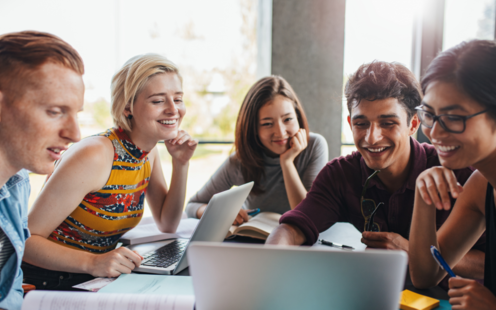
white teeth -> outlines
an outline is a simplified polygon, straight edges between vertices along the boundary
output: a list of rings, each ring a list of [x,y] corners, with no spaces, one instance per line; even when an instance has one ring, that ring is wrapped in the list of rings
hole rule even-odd
[[[387,148],[385,147],[381,147],[383,148],[374,148],[376,149],[372,148],[366,148],[371,152],[381,152]]]
[[[172,125],[176,123],[176,120],[162,120],[160,121],[159,122],[159,123],[168,125]]]
[[[56,148],[52,149],[53,152],[58,154],[58,152],[59,154],[61,150],[59,148]]]
[[[458,146],[445,146],[437,145],[437,147],[440,151],[444,152],[448,152],[454,150],[458,148]]]

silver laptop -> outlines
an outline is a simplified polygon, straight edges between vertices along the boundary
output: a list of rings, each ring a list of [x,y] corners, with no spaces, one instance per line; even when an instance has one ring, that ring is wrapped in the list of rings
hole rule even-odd
[[[398,310],[400,295],[404,285],[407,263],[407,254],[402,251],[370,250],[364,251],[331,251],[319,248],[216,243],[194,242],[189,247],[189,260],[196,301],[196,309],[202,310],[219,309],[286,309],[327,309],[352,310],[363,309]]]
[[[163,241],[160,248],[143,254],[144,259],[139,267],[132,271],[159,274],[176,274],[188,267],[187,253],[189,241],[201,241],[222,242],[251,190],[253,186],[253,181],[240,186],[214,195],[210,201],[191,238],[192,239],[174,239]]]

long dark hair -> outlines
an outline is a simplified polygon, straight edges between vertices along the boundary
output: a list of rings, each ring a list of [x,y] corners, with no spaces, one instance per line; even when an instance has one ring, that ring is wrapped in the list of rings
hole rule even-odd
[[[473,40],[468,42],[464,42],[439,54],[430,64],[422,81],[422,90],[424,93],[430,84],[434,82],[439,81],[454,83],[469,96],[487,109],[489,116],[496,120],[496,42],[487,40]]]
[[[279,76],[270,76],[261,79],[254,84],[250,89],[244,99],[239,112],[236,124],[234,145],[236,153],[236,158],[240,161],[242,174],[246,182],[253,181],[255,182],[252,192],[256,194],[264,192],[259,183],[264,176],[264,164],[263,153],[265,149],[258,136],[258,114],[261,107],[273,100],[276,95],[281,95],[292,101],[297,117],[300,128],[305,128],[307,135],[307,141],[309,138],[309,132],[308,123],[304,112],[300,102],[290,84],[283,78]]]

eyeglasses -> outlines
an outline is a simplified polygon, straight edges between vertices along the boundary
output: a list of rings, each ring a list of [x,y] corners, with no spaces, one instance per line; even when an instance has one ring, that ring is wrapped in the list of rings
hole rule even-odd
[[[454,115],[442,114],[444,115],[435,115],[429,112],[422,109],[422,105],[415,108],[417,110],[417,114],[422,124],[429,129],[433,127],[435,122],[438,121],[441,126],[445,131],[453,133],[463,133],[466,128],[466,120],[476,116],[484,113],[489,110],[484,110],[475,114],[466,116]]]
[[[373,178],[377,174],[381,171],[377,170],[368,177],[364,185],[362,192],[360,201],[362,214],[365,220],[364,231],[369,231],[380,232],[380,227],[374,220],[374,216],[379,207],[385,203],[381,202],[376,205],[375,201],[371,199],[364,199],[364,197],[367,187],[369,180]]]

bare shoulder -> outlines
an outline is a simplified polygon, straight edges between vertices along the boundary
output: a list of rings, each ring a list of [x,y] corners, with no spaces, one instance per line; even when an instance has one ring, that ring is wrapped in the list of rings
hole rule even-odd
[[[150,166],[153,167],[156,160],[160,161],[160,157],[157,146],[156,146],[149,152],[148,157],[148,159],[150,163]]]
[[[70,161],[74,164],[78,163],[85,164],[92,164],[98,166],[107,162],[113,162],[113,146],[111,141],[104,137],[96,136],[94,137],[89,137],[71,146],[64,154],[60,162],[62,165],[62,163]]]
[[[108,178],[113,162],[113,154],[114,152],[112,143],[108,138],[96,136],[94,137],[89,137],[73,145],[63,154],[62,159],[58,162],[54,172],[50,179],[57,179],[61,180],[69,178],[83,179],[94,184],[104,184]]]
[[[485,200],[488,181],[478,170],[475,170],[469,178],[465,184],[463,188],[463,192],[460,194],[459,201],[463,201],[467,205],[473,207],[484,214]]]

